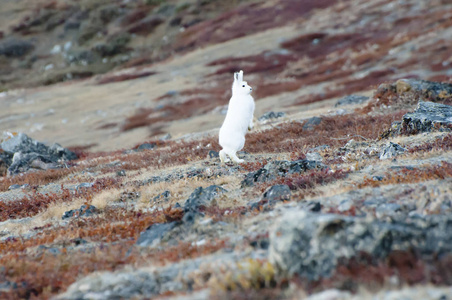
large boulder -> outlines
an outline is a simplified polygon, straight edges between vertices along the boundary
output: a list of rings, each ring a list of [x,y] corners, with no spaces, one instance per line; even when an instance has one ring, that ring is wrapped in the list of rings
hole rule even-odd
[[[8,175],[14,175],[21,172],[27,172],[30,168],[43,169],[57,168],[63,166],[62,162],[75,159],[77,158],[76,154],[58,144],[54,144],[50,147],[29,137],[23,133],[14,134],[5,132],[0,144],[0,148],[3,152],[1,157],[2,163],[8,165]]]
[[[403,117],[402,126],[404,130],[408,133],[412,133],[425,132],[435,130],[445,130],[449,131],[452,130],[452,106],[438,103],[430,102],[423,102],[421,101],[414,112],[405,114]]]
[[[330,276],[337,266],[339,261],[356,257],[362,253],[366,253],[377,259],[382,259],[388,256],[392,251],[415,251],[421,255],[439,255],[452,252],[452,216],[431,216],[423,218],[409,218],[402,222],[392,221],[384,222],[368,218],[349,217],[335,214],[327,214],[311,213],[301,210],[291,210],[282,215],[270,233],[269,260],[285,276],[297,275],[313,280]]]
[[[202,206],[207,207],[215,204],[214,200],[224,193],[228,191],[223,188],[217,185],[213,185],[206,188],[198,187],[193,192],[186,201],[184,205],[184,211],[192,211],[197,212]]]

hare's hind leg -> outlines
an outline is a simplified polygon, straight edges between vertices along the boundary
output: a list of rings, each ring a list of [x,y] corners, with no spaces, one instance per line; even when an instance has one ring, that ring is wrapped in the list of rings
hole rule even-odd
[[[225,163],[231,161],[227,158],[226,153],[224,150],[224,149],[220,151],[219,154],[220,159],[221,163]]]
[[[239,159],[236,154],[236,152],[232,152],[228,153],[228,154],[232,160],[233,161],[236,163],[243,163],[244,161],[243,159]]]

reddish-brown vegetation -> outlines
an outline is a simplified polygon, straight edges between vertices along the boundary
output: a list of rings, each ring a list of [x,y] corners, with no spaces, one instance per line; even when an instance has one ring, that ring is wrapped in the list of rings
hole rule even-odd
[[[101,76],[103,77],[96,82],[99,84],[106,84],[115,82],[119,82],[140,78],[147,77],[155,74],[157,73],[150,71],[146,71],[148,72],[134,73],[129,73],[117,75],[107,75]]]
[[[31,188],[34,186],[41,185],[56,181],[80,169],[73,167],[72,168],[52,169],[41,171],[33,172],[29,172],[21,176],[5,177],[1,178],[0,183],[0,191],[7,191],[10,186],[14,184],[18,184],[22,185],[25,184],[29,184]]]
[[[222,104],[226,104],[231,96],[230,88],[223,88],[199,88],[182,91],[178,97],[184,99],[175,103],[167,104],[162,107],[156,108],[142,109],[134,115],[126,119],[125,123],[121,128],[121,130],[126,131],[145,126],[155,126],[160,122],[168,122],[187,118],[205,113]],[[164,95],[157,100],[165,100],[170,99],[175,96]]]
[[[176,49],[184,51],[209,44],[219,43],[268,29],[278,27],[298,19],[308,14],[313,10],[327,7],[336,3],[336,0],[310,0],[306,1],[288,0],[278,1],[278,11],[276,15],[274,6],[266,6],[259,3],[254,3],[246,4],[227,12],[212,20],[205,21],[195,25],[186,30],[176,45]]]
[[[342,259],[333,276],[317,281],[304,281],[296,279],[297,284],[309,292],[314,292],[330,288],[344,289],[353,292],[357,292],[359,287],[363,287],[375,292],[386,284],[388,278],[395,276],[399,279],[400,283],[409,285],[430,283],[437,284],[450,284],[451,280],[451,274],[449,269],[452,265],[452,260],[450,255],[441,256],[426,260],[421,258],[419,254],[409,251],[399,251],[395,250],[389,254],[387,259],[381,260],[366,253],[362,253],[358,256],[350,259]]]
[[[362,183],[357,184],[358,188],[368,187],[366,186],[377,187],[382,185],[395,184],[410,183],[421,182],[429,180],[435,180],[448,178],[452,177],[452,164],[444,161],[439,165],[431,166],[423,168],[418,168],[414,169],[406,168],[394,174],[388,174],[381,180],[375,180],[371,178],[365,178]]]
[[[274,128],[267,130],[248,134],[245,146],[245,150],[251,152],[292,152],[301,153],[307,148],[323,145],[328,145],[332,147],[338,147],[343,145],[350,139],[357,135],[369,139],[374,139],[378,138],[379,134],[393,122],[401,118],[404,112],[395,112],[395,113],[383,116],[371,116],[355,114],[351,114],[342,116],[322,117],[322,121],[312,129],[303,129],[305,122],[293,122],[281,124]],[[281,135],[282,131],[285,134]]]
[[[447,151],[452,149],[452,134],[448,134],[448,135],[442,137],[438,139],[433,142],[429,142],[419,145],[408,148],[408,152],[411,153],[418,153],[427,151],[438,150]]]

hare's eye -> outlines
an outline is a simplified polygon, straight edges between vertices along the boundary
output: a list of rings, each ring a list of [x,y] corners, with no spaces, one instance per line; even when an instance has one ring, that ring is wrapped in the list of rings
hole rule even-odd
[[[242,87],[245,87],[245,85],[242,85]]]

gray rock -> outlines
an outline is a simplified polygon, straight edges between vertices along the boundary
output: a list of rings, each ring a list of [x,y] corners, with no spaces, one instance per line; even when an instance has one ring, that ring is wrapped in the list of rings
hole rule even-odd
[[[437,82],[428,81],[415,79],[401,79],[396,82],[395,86],[397,94],[401,95],[406,93],[410,93],[414,94],[420,99],[424,99],[430,101],[436,102],[444,100],[445,97],[451,97],[452,93],[452,84]]]
[[[140,145],[139,145],[137,149],[138,150],[148,150],[153,149],[157,146],[156,145],[155,143],[145,143]]]
[[[322,118],[318,117],[313,117],[309,119],[308,119],[304,125],[302,126],[303,130],[312,130],[315,126],[320,124],[322,120]]]
[[[219,156],[219,152],[212,150],[210,150],[208,154],[209,158],[218,158]]]
[[[286,113],[282,112],[275,112],[271,111],[271,112],[264,113],[261,117],[258,118],[258,121],[263,122],[263,121],[267,121],[273,119],[281,118],[286,116]]]
[[[0,147],[5,152],[1,155],[7,156],[11,159],[8,168],[8,174],[13,175],[22,172],[27,172],[30,168],[45,169],[56,168],[62,166],[61,161],[64,160],[70,160],[78,158],[72,151],[64,148],[58,144],[55,144],[49,147],[37,141],[32,139],[23,133],[16,134],[18,135],[9,136],[2,141]],[[8,163],[10,160],[3,160],[1,161]]]
[[[424,102],[420,101],[416,109],[413,113],[408,113],[403,116],[402,126],[404,131],[407,133],[429,132],[433,130],[452,131],[452,106],[437,103],[429,102]]]
[[[321,162],[323,161],[323,157],[317,152],[309,152],[307,153],[306,154],[306,159],[312,161],[316,161]]]
[[[13,157],[11,166],[9,166],[8,171],[8,175],[11,176],[23,172],[25,172],[32,168],[45,170],[58,168],[58,165],[54,161],[53,157],[46,155],[42,155],[35,153],[28,153],[16,152]]]
[[[90,187],[94,186],[94,182],[84,182],[79,184],[74,188],[77,190],[77,191],[82,188],[92,188]]]
[[[400,154],[403,154],[406,150],[406,149],[395,143],[389,142],[389,143],[383,150],[380,155],[380,160],[383,160],[393,158]]]
[[[274,161],[269,163],[262,168],[254,172],[248,173],[245,178],[241,183],[242,187],[253,186],[257,182],[263,182],[276,179],[278,177],[282,177],[288,174],[299,173],[304,172],[308,170],[315,169],[322,169],[327,167],[321,163],[317,161],[305,160],[298,160],[296,161]]]
[[[14,58],[21,57],[30,52],[34,47],[32,43],[28,41],[24,40],[12,39],[7,39],[0,42],[0,55],[5,55],[3,56]]]
[[[126,176],[126,174],[125,170],[120,170],[116,172],[116,174],[117,176],[122,177]]]
[[[98,213],[98,211],[96,207],[92,205],[86,206],[88,205],[83,205],[78,209],[70,210],[65,212],[62,217],[63,221],[64,219],[68,219],[74,217],[87,217],[92,216]]]
[[[200,207],[205,206],[205,207],[210,206],[215,204],[213,201],[228,190],[216,185],[213,185],[206,188],[198,187],[194,191],[185,202],[184,207],[185,211],[198,211]]]
[[[251,210],[263,208],[265,210],[270,209],[277,203],[281,201],[289,201],[291,197],[291,191],[288,185],[274,185],[267,189],[260,200],[256,202],[252,202],[250,205]]]
[[[360,104],[370,99],[369,98],[369,97],[358,95],[351,95],[341,98],[335,105],[335,107],[344,105],[359,104]]]
[[[167,235],[170,232],[176,227],[182,223],[174,221],[176,222],[164,223],[160,223],[154,224],[148,227],[145,231],[141,233],[135,245],[142,246],[155,246],[161,242]]]
[[[8,190],[22,189],[26,188],[30,186],[29,184],[25,184],[21,185],[17,184],[12,184],[14,185],[9,186]]]
[[[288,185],[275,185],[266,190],[263,195],[263,200],[270,201],[289,201],[291,196],[291,191]]]
[[[330,214],[318,214],[308,213],[302,210],[291,210],[282,215],[270,233],[269,259],[284,276],[297,274],[312,280],[330,276],[335,269],[339,259],[349,259],[361,253],[366,253],[377,259],[383,259],[394,250],[406,251],[413,250],[423,256],[440,255],[452,251],[452,216],[430,216],[423,218],[409,218],[401,222],[390,221],[386,222],[369,219]]]

